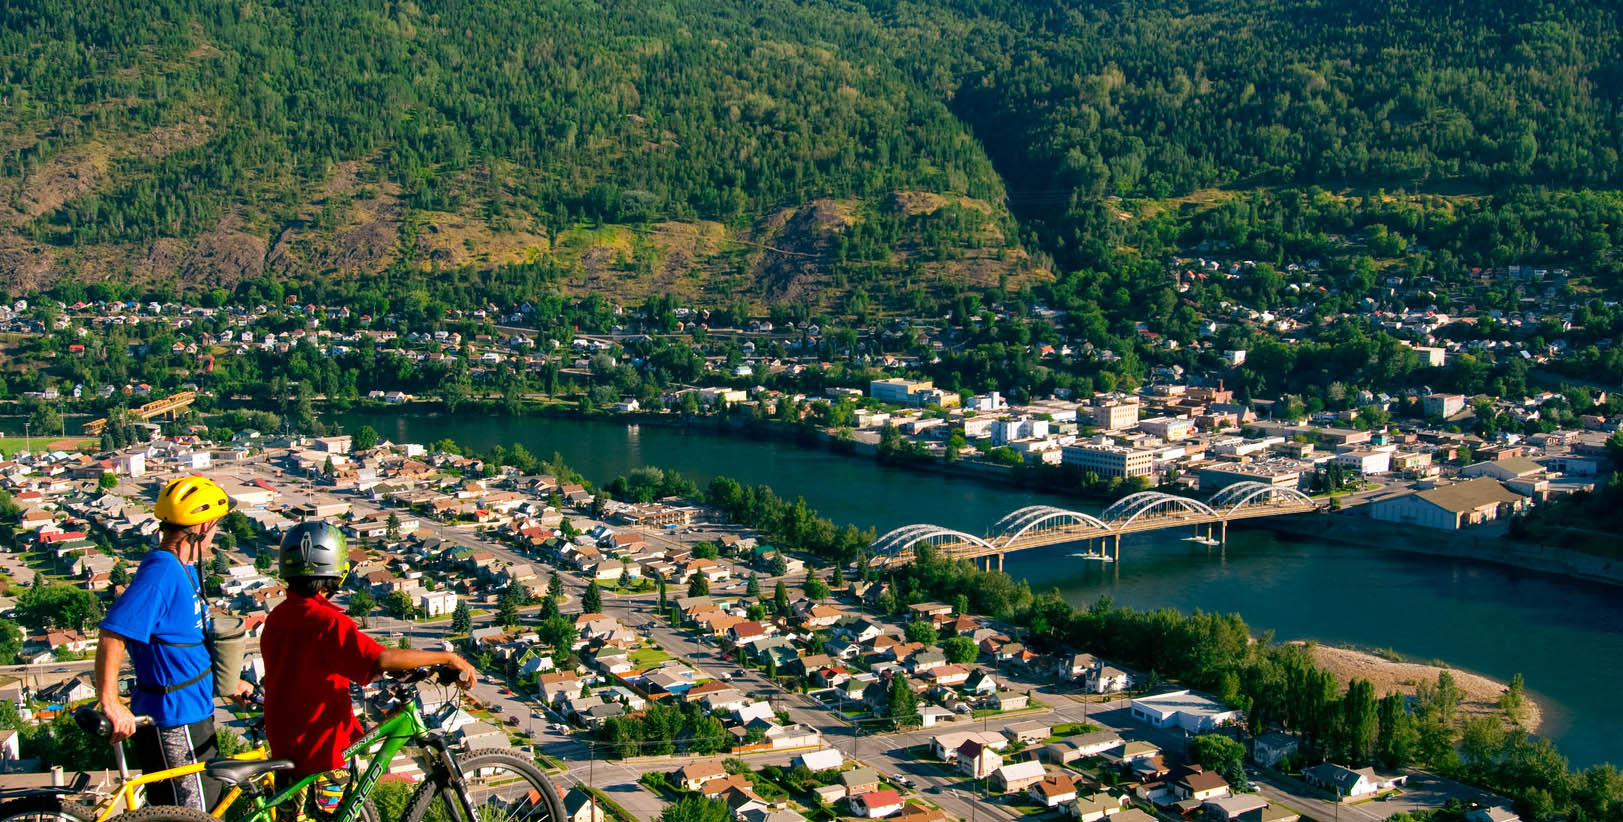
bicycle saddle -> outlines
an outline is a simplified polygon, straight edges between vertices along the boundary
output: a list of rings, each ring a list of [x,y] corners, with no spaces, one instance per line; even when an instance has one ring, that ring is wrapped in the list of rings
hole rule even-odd
[[[206,775],[228,786],[236,786],[249,782],[266,773],[293,769],[296,765],[293,761],[285,759],[257,760],[241,760],[227,759],[208,762],[205,768]]]

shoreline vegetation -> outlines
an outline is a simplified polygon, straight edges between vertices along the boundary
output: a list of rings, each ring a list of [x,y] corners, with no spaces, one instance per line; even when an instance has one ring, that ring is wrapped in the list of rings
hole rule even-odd
[[[1509,685],[1489,677],[1441,665],[1394,658],[1390,651],[1372,652],[1356,648],[1312,643],[1313,656],[1318,665],[1334,674],[1340,682],[1361,679],[1371,682],[1377,693],[1398,692],[1411,697],[1415,696],[1421,683],[1435,683],[1442,671],[1449,671],[1462,693],[1459,709],[1464,714],[1477,717],[1497,717],[1503,714],[1499,699],[1509,690]],[[1536,700],[1528,695],[1523,704],[1520,726],[1529,733],[1536,733],[1542,724],[1543,710]],[[1307,640],[1293,640],[1286,644],[1308,644]]]

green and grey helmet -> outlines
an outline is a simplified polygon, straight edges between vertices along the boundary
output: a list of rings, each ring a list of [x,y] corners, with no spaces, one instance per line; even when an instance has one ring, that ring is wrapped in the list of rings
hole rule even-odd
[[[310,521],[300,523],[288,531],[281,542],[279,561],[279,576],[285,580],[300,578],[326,578],[341,579],[347,575],[350,567],[346,538],[338,528],[324,521]]]

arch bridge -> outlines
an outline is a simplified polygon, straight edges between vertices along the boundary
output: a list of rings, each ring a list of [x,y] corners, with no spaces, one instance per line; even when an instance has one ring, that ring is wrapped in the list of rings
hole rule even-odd
[[[1002,568],[1002,556],[1008,552],[1071,542],[1087,542],[1089,558],[1118,561],[1122,535],[1186,526],[1195,529],[1195,539],[1209,545],[1224,544],[1229,521],[1317,511],[1317,503],[1296,489],[1246,480],[1225,487],[1204,501],[1157,491],[1136,492],[1115,502],[1098,515],[1045,505],[1028,506],[1012,512],[995,522],[983,537],[932,524],[904,525],[877,538],[869,548],[874,565],[902,564],[912,560],[914,548],[923,542],[954,558],[985,559],[988,567]],[[1098,554],[1094,550],[1094,540],[1100,540]]]

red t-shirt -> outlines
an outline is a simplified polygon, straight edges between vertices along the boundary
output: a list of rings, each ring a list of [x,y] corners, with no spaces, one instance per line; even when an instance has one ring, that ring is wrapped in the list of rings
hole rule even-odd
[[[363,734],[352,710],[350,683],[365,684],[372,679],[384,647],[359,630],[353,620],[322,596],[306,598],[290,592],[286,601],[274,609],[267,620],[261,647],[265,665],[265,728],[268,745],[274,757],[292,759],[297,765],[295,777],[343,768],[346,764],[341,752]]]

